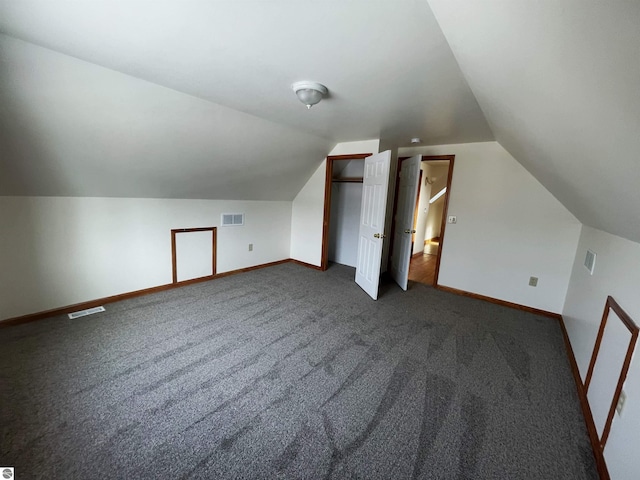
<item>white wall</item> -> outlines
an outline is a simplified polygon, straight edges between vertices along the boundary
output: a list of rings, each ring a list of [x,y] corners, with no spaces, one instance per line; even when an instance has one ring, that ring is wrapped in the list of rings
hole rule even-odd
[[[357,262],[359,223],[361,210],[363,183],[345,183],[333,182],[332,187],[330,222],[329,249],[329,261],[355,267]],[[338,176],[334,174],[334,178],[338,177],[351,178],[364,177],[364,160],[350,160]]]
[[[423,161],[421,167],[424,171],[423,175],[422,188],[420,192],[419,203],[419,209],[416,230],[416,238],[413,250],[413,255],[424,250],[424,241],[440,235],[442,214],[444,206],[444,195],[433,204],[429,204],[430,198],[445,187],[447,183],[449,165],[433,165],[426,161]],[[426,184],[425,177],[431,178],[434,184]]]
[[[329,154],[330,156],[363,153],[379,153],[380,141],[379,139],[368,140],[337,143],[336,145]]]
[[[425,225],[424,239],[431,239],[436,237],[440,237],[442,225],[442,217],[444,209],[444,195],[430,205]],[[432,189],[432,193],[440,191],[436,189]]]
[[[317,266],[321,266],[323,221],[324,213],[324,202],[326,174],[326,158],[319,166],[304,186],[293,200],[291,226],[291,258]],[[339,155],[361,153],[378,153],[379,140],[369,140],[365,141],[347,142],[337,144],[328,155]]]
[[[336,178],[342,177],[343,178],[362,178],[364,175],[364,159],[355,159],[349,161],[341,171],[339,175],[334,174],[333,177]]]
[[[579,241],[563,312],[563,316],[580,371],[584,382],[607,295],[612,296],[637,324],[640,320],[640,244],[604,232],[584,225]],[[615,415],[610,435],[604,453],[612,480],[628,480],[637,479],[640,473],[640,458],[637,454],[637,446],[640,442],[640,365],[635,354],[624,387],[627,397],[622,415]],[[590,275],[582,265],[588,248],[597,254],[594,274]],[[613,354],[603,345],[598,358],[607,358]],[[617,378],[620,370],[614,369],[608,373]],[[607,405],[596,404],[591,407],[599,410]],[[595,401],[590,395],[590,402]]]
[[[559,313],[563,306],[581,226],[580,222],[561,204],[501,146],[496,142],[477,143],[409,148],[400,149],[399,156],[455,154],[455,160],[448,214],[457,215],[457,225],[447,225],[442,254],[439,284],[536,308]],[[529,276],[535,276],[540,279],[536,288],[528,286]]]
[[[317,266],[321,265],[324,206],[324,195],[326,176],[326,160],[324,160],[297,195],[293,201],[292,206],[290,252],[291,258]]]
[[[276,202],[103,198],[32,197],[0,197],[0,265],[0,320],[169,283],[172,279],[170,230],[176,228],[219,226],[221,212],[245,213],[245,227],[218,227],[217,273],[288,258],[290,249],[291,202]],[[254,243],[254,251],[248,252],[248,243]]]
[[[332,183],[332,189],[330,229],[329,261],[355,267],[357,263],[358,238],[363,186],[359,183]]]
[[[423,171],[421,187],[419,191],[418,206],[418,216],[417,214],[415,241],[413,248],[412,254],[416,254],[424,250],[424,245],[426,224],[430,206],[429,204],[429,200],[431,196],[432,185],[426,182],[426,179],[430,177],[430,172],[432,168],[428,162],[423,161],[421,164],[421,170]]]

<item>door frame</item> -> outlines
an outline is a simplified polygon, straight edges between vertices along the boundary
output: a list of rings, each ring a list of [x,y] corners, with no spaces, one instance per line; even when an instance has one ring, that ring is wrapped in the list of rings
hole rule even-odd
[[[331,198],[333,174],[333,162],[339,160],[363,160],[374,153],[357,153],[355,154],[335,155],[326,157],[326,165],[325,188],[323,222],[322,244],[321,257],[321,271],[326,271],[328,267],[330,223],[331,202]]]
[[[422,155],[421,161],[426,161],[449,160],[449,166],[447,176],[446,192],[444,196],[444,202],[442,219],[441,224],[440,243],[436,260],[436,265],[435,269],[433,286],[435,287],[439,285],[438,281],[441,261],[442,249],[444,244],[448,213],[449,202],[454,165],[455,159],[455,155]],[[399,187],[401,166],[403,161],[412,157],[399,157],[396,172],[396,177],[394,195],[394,201],[392,213],[392,227],[391,231],[395,232],[395,226],[398,203],[398,191]],[[388,270],[390,268],[394,245],[394,239],[392,235],[390,246],[390,253],[388,261]]]

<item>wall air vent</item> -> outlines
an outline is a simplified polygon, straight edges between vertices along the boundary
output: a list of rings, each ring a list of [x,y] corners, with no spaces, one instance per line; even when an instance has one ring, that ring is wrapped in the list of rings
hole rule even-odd
[[[70,313],[68,315],[69,319],[73,319],[105,311],[105,308],[102,306],[98,306],[100,307],[96,307],[76,312]]]
[[[244,226],[244,214],[234,213],[223,213],[221,216],[221,226]]]
[[[594,271],[596,258],[596,253],[592,252],[591,250],[587,250],[586,256],[585,257],[584,264],[585,268],[589,271],[592,276]]]

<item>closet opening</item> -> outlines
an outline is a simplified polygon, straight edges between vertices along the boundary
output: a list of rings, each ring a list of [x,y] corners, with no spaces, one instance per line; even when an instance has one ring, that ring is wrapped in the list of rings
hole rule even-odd
[[[362,186],[364,171],[364,159],[370,156],[370,153],[331,156],[327,157],[322,251],[321,269],[326,270],[330,262],[356,267],[357,259],[359,225],[362,199]]]

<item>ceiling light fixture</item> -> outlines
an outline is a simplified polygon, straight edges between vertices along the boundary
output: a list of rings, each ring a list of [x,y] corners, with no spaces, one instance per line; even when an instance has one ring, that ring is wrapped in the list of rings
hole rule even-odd
[[[300,101],[306,105],[309,110],[314,105],[320,102],[324,96],[328,94],[328,89],[323,85],[316,82],[306,81],[293,83],[292,87]]]
[[[415,138],[411,138],[411,143],[413,144],[417,144],[421,143],[421,139],[418,137],[413,137]]]

